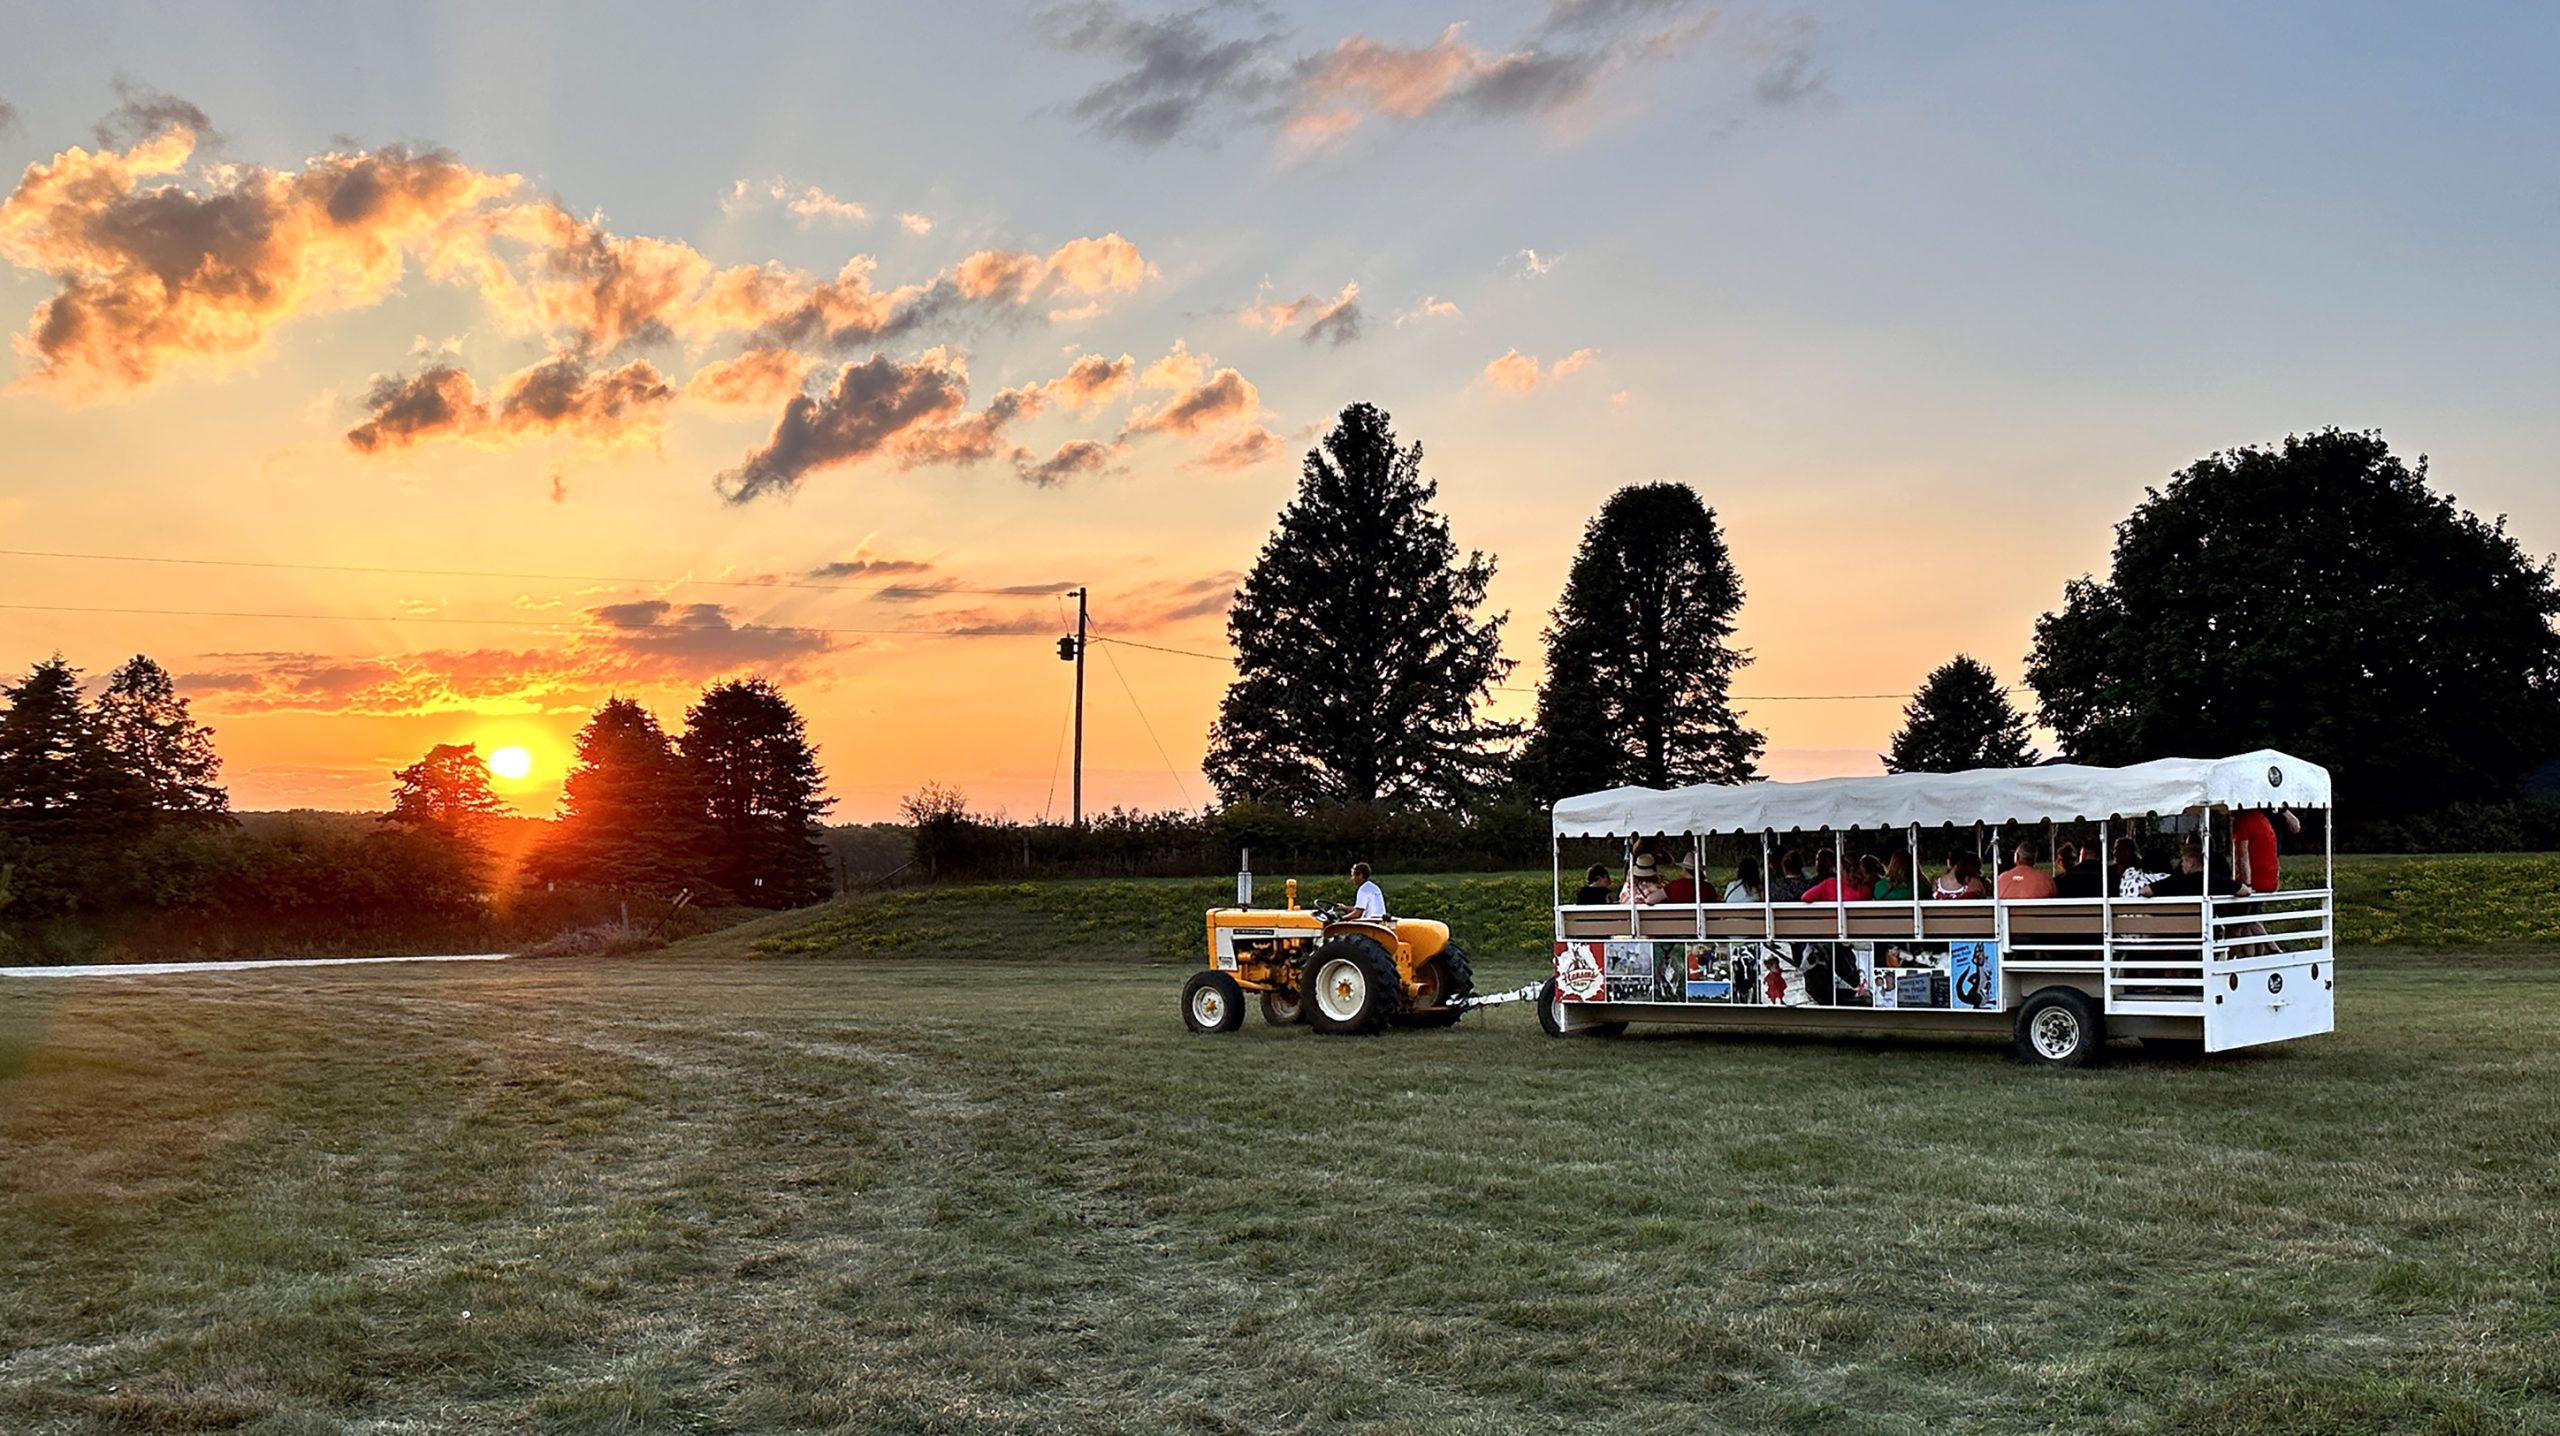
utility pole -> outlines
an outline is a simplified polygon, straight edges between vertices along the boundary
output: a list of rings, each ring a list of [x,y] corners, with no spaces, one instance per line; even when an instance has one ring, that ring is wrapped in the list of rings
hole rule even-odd
[[[1059,642],[1060,658],[1075,663],[1074,742],[1071,800],[1072,825],[1080,829],[1082,825],[1082,808],[1081,804],[1085,685],[1085,659],[1088,646],[1088,589],[1080,587],[1074,591],[1078,601],[1077,628],[1073,637],[1062,637]]]

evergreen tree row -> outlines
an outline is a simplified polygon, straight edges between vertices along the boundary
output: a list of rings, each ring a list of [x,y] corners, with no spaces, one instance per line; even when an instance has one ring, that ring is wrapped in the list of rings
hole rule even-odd
[[[136,849],[158,830],[225,822],[228,802],[209,728],[194,721],[168,673],[150,658],[138,655],[115,670],[94,702],[84,698],[81,674],[59,654],[40,662],[15,684],[0,684],[8,708],[0,714],[0,911],[12,916],[47,916],[98,905],[142,879],[131,860]]]
[[[833,890],[818,825],[833,801],[822,796],[824,778],[800,713],[771,683],[759,678],[717,683],[687,710],[685,732],[671,737],[639,702],[618,697],[603,703],[575,738],[575,763],[566,778],[556,830],[533,854],[529,869],[535,878],[660,896],[690,889],[698,898],[780,908],[821,900]]]

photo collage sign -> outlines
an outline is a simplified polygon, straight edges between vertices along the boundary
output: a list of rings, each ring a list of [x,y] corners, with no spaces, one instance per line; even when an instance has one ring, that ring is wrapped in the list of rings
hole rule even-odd
[[[1555,943],[1555,974],[1563,997],[1578,1002],[1698,1003],[1795,1007],[1860,1007],[1880,1009],[1999,1010],[1998,944],[1980,941],[1894,943],[1854,942],[1611,940]]]

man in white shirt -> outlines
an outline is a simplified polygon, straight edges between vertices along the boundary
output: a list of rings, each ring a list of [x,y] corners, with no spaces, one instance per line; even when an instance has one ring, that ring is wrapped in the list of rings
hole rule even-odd
[[[1358,887],[1352,906],[1344,915],[1346,919],[1383,919],[1386,915],[1386,905],[1381,891],[1371,878],[1371,868],[1366,862],[1358,862],[1351,867],[1350,876]]]

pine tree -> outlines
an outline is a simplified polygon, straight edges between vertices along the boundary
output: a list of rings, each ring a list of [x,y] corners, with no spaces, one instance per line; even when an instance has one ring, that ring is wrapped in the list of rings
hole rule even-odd
[[[536,877],[630,891],[666,893],[704,884],[702,869],[709,828],[692,767],[681,760],[655,717],[634,700],[616,697],[601,706],[575,738],[576,761],[566,778],[557,826],[529,864]]]
[[[788,907],[823,899],[833,890],[817,826],[833,800],[823,797],[824,777],[802,719],[788,699],[764,679],[732,680],[709,688],[687,714],[687,728],[678,746],[701,794],[711,831],[707,868],[713,879],[739,900],[755,906]]]
[[[11,866],[12,911],[36,915],[68,912],[115,885],[117,856],[150,826],[149,790],[106,750],[94,716],[81,700],[79,673],[58,654],[34,666],[20,683],[0,686],[9,706],[0,716],[0,858]]]
[[[228,812],[229,794],[219,784],[221,761],[213,746],[212,728],[194,721],[186,700],[177,694],[169,673],[148,656],[137,655],[113,672],[95,707],[96,725],[107,752],[148,789],[151,807],[160,814],[205,817]]]
[[[420,761],[396,772],[393,806],[383,820],[419,827],[434,827],[456,832],[470,832],[484,819],[506,812],[505,804],[494,794],[487,762],[477,754],[475,744],[435,744]]]
[[[1204,767],[1225,802],[1262,798],[1300,808],[1322,801],[1458,807],[1487,787],[1499,771],[1498,746],[1516,735],[1516,727],[1479,718],[1475,705],[1513,666],[1499,654],[1503,616],[1476,620],[1495,565],[1479,551],[1460,563],[1445,518],[1431,508],[1437,486],[1421,474],[1422,445],[1399,446],[1387,413],[1365,403],[1351,405],[1305,461],[1297,495],[1281,514],[1228,617],[1239,672],[1223,700]]]
[[[1967,655],[1960,655],[1931,673],[1904,711],[1905,721],[1882,760],[1889,772],[1956,772],[1982,768],[2029,767],[2038,761],[2025,721],[1987,666]]]
[[[1626,784],[1663,787],[1700,782],[1734,783],[1752,780],[1763,737],[1742,725],[1729,700],[1732,674],[1751,660],[1729,643],[1744,591],[1712,511],[1685,485],[1666,482],[1622,487],[1589,522],[1546,637],[1548,676],[1540,686],[1537,725],[1521,766],[1524,780],[1541,800]]]

